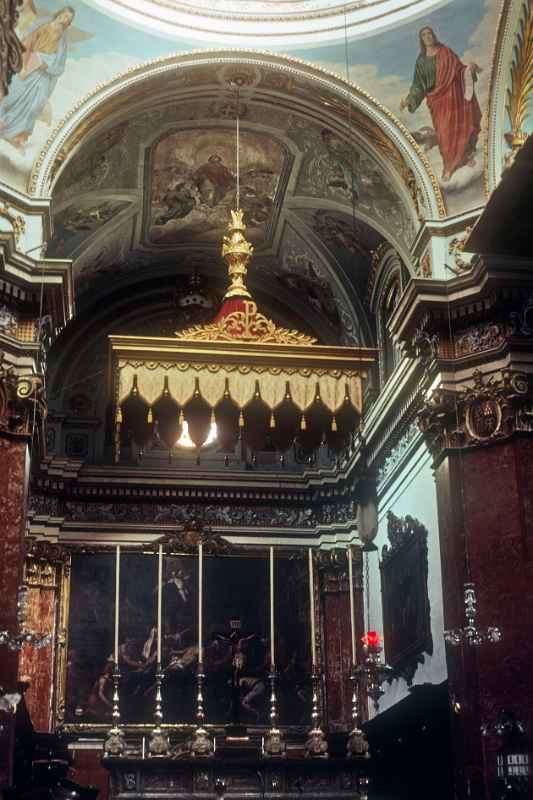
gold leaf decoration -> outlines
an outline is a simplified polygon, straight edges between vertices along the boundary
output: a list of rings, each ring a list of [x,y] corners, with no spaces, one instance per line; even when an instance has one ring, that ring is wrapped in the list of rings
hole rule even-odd
[[[511,131],[505,134],[505,138],[512,150],[507,162],[507,167],[513,162],[515,157],[527,138],[523,128],[529,109],[529,97],[533,87],[533,0],[527,0],[524,4],[522,11],[522,17],[516,43],[514,47],[511,71],[511,86],[507,91],[507,99],[506,106],[511,125]]]
[[[182,331],[176,334],[180,340],[213,341],[242,341],[258,343],[269,343],[299,345],[312,345],[317,343],[315,338],[297,331],[279,327],[272,321],[257,311],[257,307],[253,301],[244,301],[244,311],[235,311],[222,318],[217,322],[202,326],[197,325]]]

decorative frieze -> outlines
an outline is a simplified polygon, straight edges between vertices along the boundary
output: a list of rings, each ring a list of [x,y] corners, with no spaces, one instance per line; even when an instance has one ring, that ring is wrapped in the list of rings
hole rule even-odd
[[[455,355],[457,358],[474,354],[499,347],[505,343],[512,330],[511,326],[500,322],[488,321],[468,327],[457,332],[454,337],[454,343]]]
[[[201,519],[206,525],[240,527],[279,528],[315,528],[321,525],[355,523],[357,506],[354,501],[334,505],[329,504],[301,507],[273,505],[242,505],[242,501],[230,504],[172,503],[126,503],[80,502],[60,499],[55,495],[32,494],[29,501],[30,516],[43,515],[60,518],[66,521],[154,524],[187,524],[192,519]]]

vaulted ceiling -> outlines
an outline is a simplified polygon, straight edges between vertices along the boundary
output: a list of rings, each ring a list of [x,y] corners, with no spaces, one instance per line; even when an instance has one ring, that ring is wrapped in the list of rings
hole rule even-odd
[[[159,79],[104,112],[61,171],[53,189],[53,237],[46,252],[49,257],[72,258],[79,310],[89,307],[114,290],[131,292],[133,286],[149,280],[164,281],[171,277],[185,281],[197,271],[216,293],[222,290],[225,277],[220,255],[221,240],[236,193],[236,113],[240,119],[240,198],[255,253],[248,282],[282,318],[297,313],[323,341],[371,343],[372,332],[363,306],[373,251],[387,241],[406,259],[419,222],[406,167],[399,150],[372,120],[320,84],[296,78],[281,69],[270,69],[251,63],[199,65]]]

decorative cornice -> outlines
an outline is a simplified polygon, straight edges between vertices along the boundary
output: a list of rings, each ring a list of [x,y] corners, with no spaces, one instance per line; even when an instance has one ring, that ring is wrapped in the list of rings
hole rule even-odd
[[[389,328],[395,340],[409,349],[418,329],[437,332],[439,327],[456,327],[459,320],[463,328],[467,322],[476,322],[494,312],[500,306],[508,304],[510,313],[514,306],[523,304],[533,290],[533,281],[530,260],[492,257],[474,257],[470,270],[462,273],[449,281],[412,279],[403,293],[389,323]],[[451,355],[441,350],[439,354],[441,358]],[[441,346],[444,339],[441,335]]]

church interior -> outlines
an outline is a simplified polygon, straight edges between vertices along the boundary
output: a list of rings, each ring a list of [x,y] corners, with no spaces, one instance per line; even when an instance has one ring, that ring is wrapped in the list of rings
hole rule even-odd
[[[533,797],[530,761],[533,737],[533,268],[531,234],[533,202],[533,0],[70,0],[5,0],[0,7],[0,785],[5,800],[241,800],[497,800]]]

